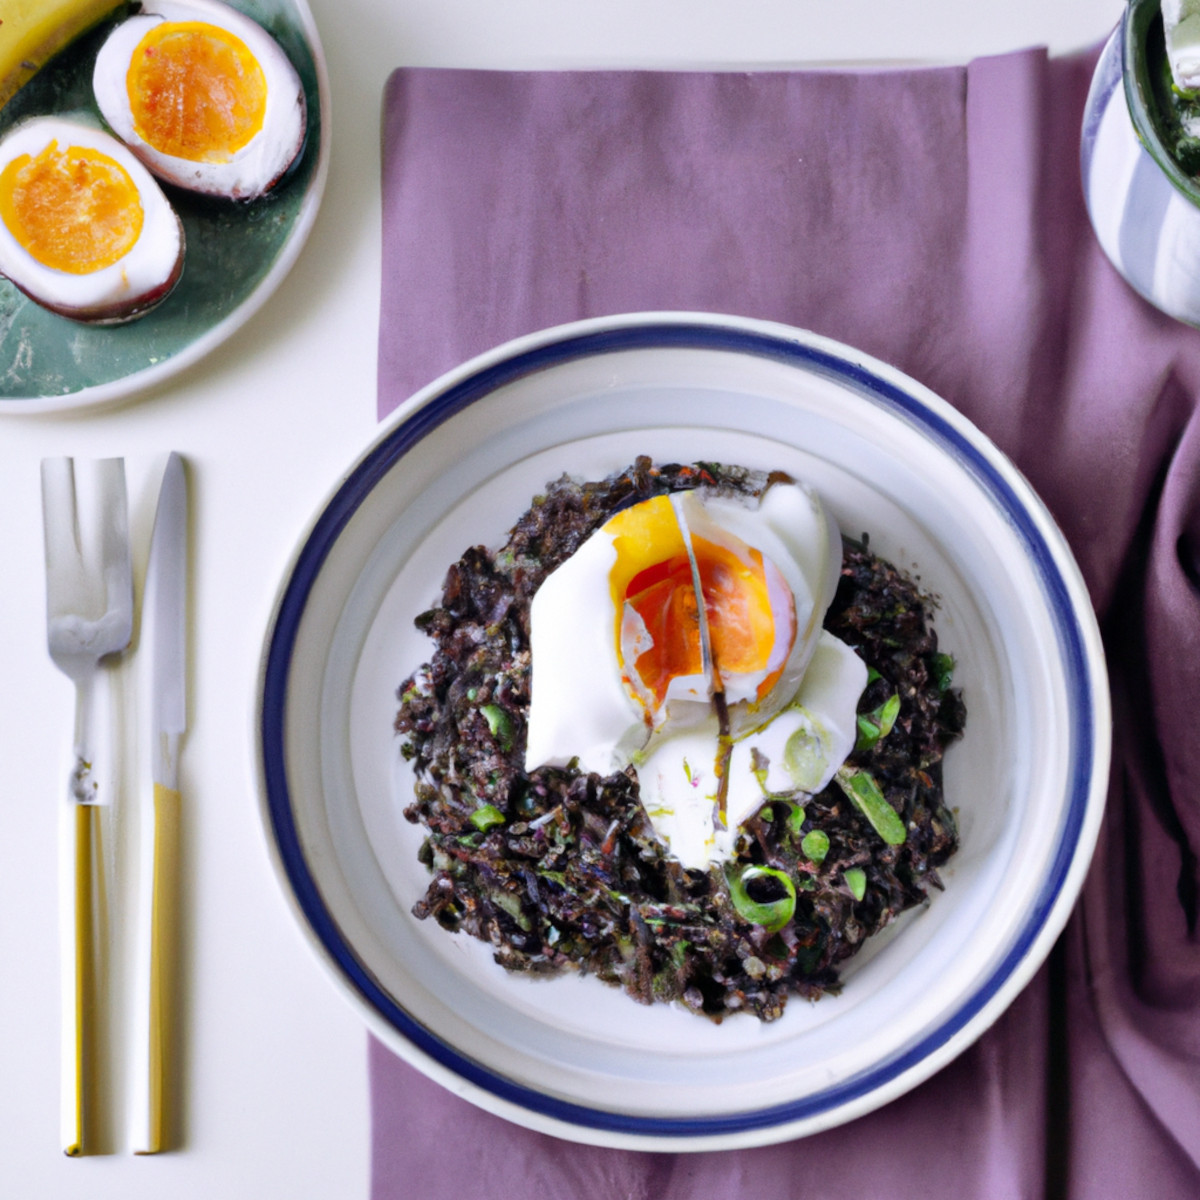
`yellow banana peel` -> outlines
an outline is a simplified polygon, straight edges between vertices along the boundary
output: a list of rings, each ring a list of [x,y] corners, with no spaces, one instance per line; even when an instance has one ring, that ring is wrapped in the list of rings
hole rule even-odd
[[[0,106],[4,105],[45,64],[74,40],[124,4],[126,0],[0,0]]]

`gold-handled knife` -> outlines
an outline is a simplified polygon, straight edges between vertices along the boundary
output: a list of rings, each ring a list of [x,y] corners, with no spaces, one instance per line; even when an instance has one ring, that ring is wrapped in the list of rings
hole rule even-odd
[[[180,834],[179,747],[186,728],[187,556],[188,495],[184,465],[179,455],[172,452],[166,464],[153,527],[143,611],[149,622],[152,691],[151,708],[153,803],[143,814],[141,916],[136,1005],[138,1013],[132,1140],[133,1152],[146,1155],[170,1148],[175,1141],[174,1116],[177,1109]]]

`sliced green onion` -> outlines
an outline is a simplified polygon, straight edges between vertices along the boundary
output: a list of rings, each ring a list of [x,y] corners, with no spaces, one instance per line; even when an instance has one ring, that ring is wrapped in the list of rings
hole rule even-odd
[[[795,911],[796,895],[794,883],[785,872],[769,867],[749,866],[740,872],[727,875],[731,897],[735,910],[744,920],[763,927],[769,932],[778,931],[790,921]],[[765,882],[769,880],[776,889],[782,887],[783,895],[774,900],[762,901],[753,899],[747,889],[759,881]]]
[[[939,691],[944,693],[951,686],[956,665],[956,661],[952,655],[944,653],[938,653],[933,659],[933,675],[935,684]]]
[[[891,697],[871,712],[857,716],[858,736],[856,747],[859,751],[870,749],[891,732],[900,710],[900,696],[894,693]]]
[[[476,808],[469,820],[479,831],[484,832],[497,825],[504,824],[505,818],[502,812],[492,804],[486,803]]]
[[[843,766],[834,776],[844,792],[868,820],[884,842],[890,845],[902,845],[906,839],[906,831],[903,821],[885,798],[874,778],[867,771]]]
[[[531,922],[522,909],[520,898],[514,894],[506,891],[502,888],[496,887],[489,891],[489,897],[496,906],[506,912],[517,924],[523,930],[528,932],[531,928]]]
[[[803,824],[806,818],[806,813],[804,808],[800,805],[791,805],[787,818],[787,823],[789,831],[795,836],[800,836]]]
[[[511,749],[513,732],[511,719],[508,713],[498,705],[488,704],[481,706],[480,711],[487,722],[491,734],[500,744],[505,751]]]
[[[866,885],[866,878],[865,873],[861,868],[854,867],[844,870],[844,880],[857,901],[861,901],[865,895]]]
[[[807,858],[818,865],[823,862],[828,853],[830,846],[829,836],[822,830],[813,828],[804,836],[801,843],[801,849]]]

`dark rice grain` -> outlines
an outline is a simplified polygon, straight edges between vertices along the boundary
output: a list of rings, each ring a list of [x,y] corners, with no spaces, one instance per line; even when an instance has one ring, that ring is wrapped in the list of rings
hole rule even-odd
[[[873,673],[858,710],[870,714],[894,694],[900,697],[899,714],[889,734],[851,756],[850,765],[869,771],[908,831],[903,846],[888,846],[836,784],[806,802],[800,825],[794,802],[773,800],[746,824],[730,873],[757,864],[784,871],[796,886],[797,902],[792,920],[775,932],[743,920],[735,911],[725,870],[690,871],[667,855],[640,803],[633,768],[604,777],[558,768],[523,769],[530,672],[529,607],[540,582],[618,509],[664,492],[702,487],[727,493],[756,494],[769,477],[713,464],[656,467],[644,458],[600,483],[559,479],[532,503],[497,553],[475,546],[448,570],[440,603],[416,620],[435,645],[431,660],[401,685],[395,726],[417,782],[405,816],[426,830],[421,856],[432,880],[413,912],[491,944],[496,960],[510,970],[547,974],[573,969],[594,975],[645,1003],[674,1001],[716,1020],[739,1011],[774,1020],[793,993],[812,1000],[838,987],[837,967],[870,937],[941,885],[937,872],[958,846],[955,821],[942,796],[941,755],[964,728],[965,710],[930,622],[933,603],[909,577],[871,553],[866,542],[845,541],[842,577],[824,627],[857,649]],[[819,828],[829,840],[820,863],[805,855],[803,835]],[[860,900],[851,884],[855,868],[865,876]]]

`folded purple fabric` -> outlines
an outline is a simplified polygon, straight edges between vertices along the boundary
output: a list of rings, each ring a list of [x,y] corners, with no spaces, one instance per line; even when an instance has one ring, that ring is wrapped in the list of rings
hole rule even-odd
[[[1160,1200],[1200,1196],[1200,948],[1196,935],[1200,789],[1200,481],[1200,333],[1160,316],[1128,290],[1097,249],[1083,206],[1077,166],[1080,122],[1094,55],[1052,60],[1035,50],[953,68],[864,73],[503,73],[402,69],[389,81],[384,114],[384,253],[378,396],[381,415],[448,367],[513,336],[580,317],[647,309],[710,310],[780,320],[840,339],[894,364],[951,401],[1011,455],[1051,507],[1079,559],[1105,632],[1113,679],[1117,737],[1106,824],[1082,900],[1048,964],[994,1028],[941,1074],[883,1109],[833,1131],[776,1147],[688,1156],[581,1148],[507,1124],[450,1095],[372,1041],[373,1199],[783,1200],[787,1197],[1000,1198],[1153,1196]]]

